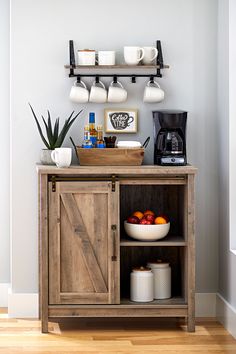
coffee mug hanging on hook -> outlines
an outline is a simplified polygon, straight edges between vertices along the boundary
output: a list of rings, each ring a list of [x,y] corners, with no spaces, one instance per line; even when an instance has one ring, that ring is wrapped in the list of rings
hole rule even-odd
[[[96,79],[93,83],[90,92],[89,102],[96,103],[103,103],[107,102],[107,91],[104,84],[98,79],[100,78],[96,78]]]
[[[152,80],[150,80],[147,84],[144,91],[143,101],[147,103],[158,103],[164,100],[165,94],[163,90],[162,90],[160,86],[156,81]]]
[[[77,81],[75,81],[70,91],[70,100],[75,103],[84,103],[88,102],[89,96],[89,92],[86,85],[83,81],[78,78]]]

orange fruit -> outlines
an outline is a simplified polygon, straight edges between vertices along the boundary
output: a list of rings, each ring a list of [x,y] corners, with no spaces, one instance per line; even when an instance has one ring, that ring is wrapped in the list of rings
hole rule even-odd
[[[157,224],[166,224],[167,223],[165,218],[161,216],[157,216],[159,217],[156,217],[154,223]]]
[[[132,216],[136,216],[137,217],[141,220],[143,218],[144,214],[140,211],[135,211],[132,215]]]
[[[146,210],[144,213],[144,215],[149,215],[147,214],[152,215],[154,216],[156,214],[154,212],[150,210]]]

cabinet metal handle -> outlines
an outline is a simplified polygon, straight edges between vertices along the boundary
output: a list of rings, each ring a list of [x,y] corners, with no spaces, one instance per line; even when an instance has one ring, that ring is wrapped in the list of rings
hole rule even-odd
[[[112,225],[111,227],[112,231],[112,235],[113,249],[113,253],[112,258],[111,256],[112,261],[117,261],[116,250],[116,231],[117,227],[116,225]]]

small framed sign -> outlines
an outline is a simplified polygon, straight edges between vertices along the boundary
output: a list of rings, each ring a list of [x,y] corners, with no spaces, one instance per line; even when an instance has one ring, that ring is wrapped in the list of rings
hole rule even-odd
[[[116,108],[118,109],[105,109],[104,124],[106,134],[107,133],[136,133],[137,131],[137,118],[138,120],[137,113],[137,109],[132,109],[128,108],[126,109],[122,109]]]

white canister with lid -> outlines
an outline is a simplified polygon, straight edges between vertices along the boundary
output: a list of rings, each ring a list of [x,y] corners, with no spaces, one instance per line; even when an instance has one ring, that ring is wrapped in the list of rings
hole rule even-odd
[[[85,49],[83,50],[78,50],[78,65],[83,66],[94,66],[95,64],[95,50]]]
[[[149,302],[153,301],[154,297],[154,289],[153,274],[150,268],[144,267],[138,267],[140,268],[135,268],[133,269],[131,274],[130,275],[130,295],[131,301],[140,302]]]
[[[169,265],[169,263],[165,263],[160,260],[155,261],[157,262],[151,262],[147,264],[147,267],[151,268],[152,271],[154,276],[154,299],[166,299],[171,297],[171,268]]]

